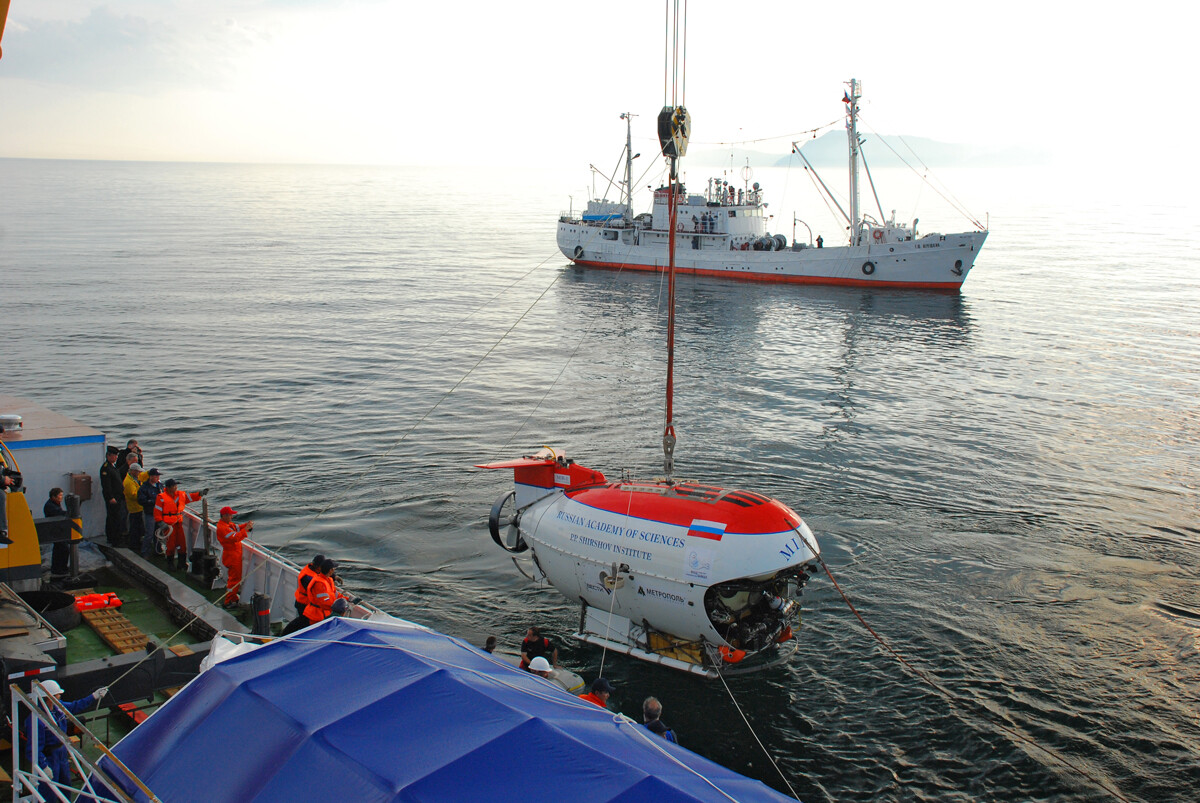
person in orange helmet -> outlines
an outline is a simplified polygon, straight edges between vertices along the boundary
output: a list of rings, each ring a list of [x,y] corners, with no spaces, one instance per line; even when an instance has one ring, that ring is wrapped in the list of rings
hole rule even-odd
[[[233,523],[233,516],[238,514],[228,505],[220,509],[220,517],[216,527],[216,537],[222,548],[222,564],[227,568],[227,590],[222,603],[226,608],[237,604],[239,598],[238,594],[242,579],[242,542],[253,529],[253,522],[238,524]]]
[[[177,568],[181,570],[186,569],[186,543],[182,524],[184,507],[190,502],[197,501],[207,495],[208,488],[198,492],[188,493],[179,490],[177,482],[173,479],[168,479],[156,500],[154,514],[155,521],[166,524],[170,528],[166,548],[166,560],[168,569]],[[176,553],[179,557],[178,566],[173,565]]]

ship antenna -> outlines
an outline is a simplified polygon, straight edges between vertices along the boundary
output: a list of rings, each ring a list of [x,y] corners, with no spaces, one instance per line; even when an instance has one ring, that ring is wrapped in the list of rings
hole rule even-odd
[[[679,197],[682,191],[679,181],[678,161],[685,154],[691,129],[691,118],[683,104],[686,76],[686,0],[683,0],[683,14],[680,13],[681,0],[667,0],[667,50],[666,59],[671,88],[670,98],[664,98],[664,106],[658,117],[658,132],[663,155],[669,161],[668,213],[668,314],[665,425],[663,436],[664,470],[666,482],[673,485],[675,436],[673,423],[673,382],[674,360],[676,237]]]

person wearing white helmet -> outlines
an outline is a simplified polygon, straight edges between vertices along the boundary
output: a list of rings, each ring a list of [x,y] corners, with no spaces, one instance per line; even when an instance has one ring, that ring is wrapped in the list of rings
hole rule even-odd
[[[549,678],[552,668],[550,663],[544,656],[536,656],[530,662],[529,667],[529,671],[534,674],[544,678]]]
[[[59,707],[45,699],[51,697],[74,716],[89,709],[107,695],[109,688],[103,687],[81,699],[73,701],[61,701],[63,690],[60,684],[53,680],[48,680],[35,687],[34,698],[53,721],[60,731],[66,732],[68,726],[67,717]],[[37,741],[39,750],[36,761],[57,784],[70,786],[71,772],[68,750],[56,735],[48,728],[45,722],[38,719]],[[48,783],[44,782],[39,785],[39,793],[46,800],[57,800]],[[30,736],[31,714],[22,721],[22,732],[26,744],[31,746]]]

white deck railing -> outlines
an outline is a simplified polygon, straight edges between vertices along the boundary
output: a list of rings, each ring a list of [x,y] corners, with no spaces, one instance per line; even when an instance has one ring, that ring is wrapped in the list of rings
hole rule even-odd
[[[295,618],[294,598],[300,567],[275,553],[267,547],[248,538],[243,541],[243,579],[239,592],[239,602],[249,605],[255,593],[261,593],[270,598],[270,616],[273,623]],[[208,522],[209,536],[207,545],[203,536],[204,523],[199,515],[185,509],[183,523],[188,556],[196,549],[203,550],[210,547],[217,556],[221,572],[218,588],[225,588],[226,569],[219,563],[221,548],[216,539],[214,522]],[[363,619],[386,614],[369,604],[361,602],[352,607],[351,617]]]

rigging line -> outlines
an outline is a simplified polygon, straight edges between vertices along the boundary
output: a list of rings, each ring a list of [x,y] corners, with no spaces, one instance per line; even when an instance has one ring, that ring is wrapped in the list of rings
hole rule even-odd
[[[788,139],[807,134],[814,134],[833,127],[837,125],[841,122],[841,117],[829,123],[823,125],[816,128],[789,134],[751,139],[707,142],[691,140],[691,144],[705,146],[732,146],[737,145],[752,144],[780,139]]]
[[[669,43],[670,23],[670,0],[664,0],[664,78],[663,105],[664,107],[668,105],[669,66],[669,59],[670,47]]]
[[[612,617],[615,606],[617,586],[616,578],[620,571],[614,572],[613,583],[612,601],[610,605],[609,620],[606,624],[607,630],[611,632],[612,626]],[[598,678],[603,677],[603,672],[607,650],[608,638],[606,638],[602,649],[602,657],[599,671]],[[627,522],[631,515],[633,492],[630,490],[628,499],[627,508],[625,516]]]
[[[797,793],[790,783],[788,779],[760,739],[741,708],[727,683],[725,678],[719,667],[714,664],[717,674],[736,709],[751,734],[787,787],[793,798],[799,801],[800,799]]]
[[[950,191],[938,178],[938,183],[945,189],[945,193],[928,178],[932,173],[932,169],[928,167],[902,137],[897,136],[913,154],[917,161],[921,163],[927,174],[923,175],[912,165],[880,134],[864,120],[866,126],[901,162],[932,187],[934,191],[969,221],[982,231],[986,228]]]
[[[683,30],[682,41],[683,45],[682,56],[681,82],[680,105],[686,106],[686,60],[687,38],[687,0],[683,0]]]
[[[537,270],[546,265],[554,257],[548,257],[469,312],[463,317],[447,327],[432,340],[421,348],[427,348],[436,344],[443,338],[451,333],[460,331],[465,323],[469,321],[482,310],[490,308],[496,300],[526,279]],[[401,365],[397,363],[390,369],[359,388],[353,395],[333,405],[331,409],[335,412],[354,401],[371,389],[400,369]],[[318,418],[312,418],[301,422],[302,425],[317,422]]]
[[[533,302],[501,336],[476,362],[452,387],[448,390],[394,443],[385,451],[363,472],[354,480],[346,485],[346,489],[343,494],[330,502],[298,530],[282,543],[286,544],[298,537],[305,529],[336,504],[342,501],[355,491],[362,480],[372,472],[379,463],[387,457],[451,395],[468,379],[471,375],[499,346],[505,339],[521,322],[554,285],[563,274],[559,273],[546,287]]]
[[[841,221],[830,205],[829,201],[818,185],[812,171],[806,167],[805,171],[818,195],[822,200],[831,216],[840,230],[841,227]]]
[[[299,529],[278,545],[283,546],[294,540],[310,525],[334,505],[344,499],[385,458],[397,447],[422,423],[484,362],[527,315],[554,285],[562,275],[558,274],[555,278],[509,328],[450,389],[445,392],[438,401],[391,446],[383,453],[353,482],[347,485],[347,491],[327,505]],[[119,681],[176,638],[202,615],[199,611],[188,607],[185,611],[195,614],[183,626],[144,658],[136,663],[120,676]],[[215,598],[210,602],[207,598],[193,607],[198,608],[215,603]],[[247,575],[235,586],[234,591],[247,580]],[[228,593],[228,587],[221,595]]]
[[[969,707],[958,696],[943,686],[927,673],[912,664],[871,627],[840,586],[821,555],[801,532],[796,528],[799,538],[814,555],[842,599],[858,620],[879,645],[915,676],[937,691],[942,698],[961,711],[967,711]],[[995,727],[1022,743],[1041,751],[1056,761],[1080,774],[1124,803],[1132,802],[1107,781],[1098,777],[1083,767],[1073,762],[1051,747],[1043,745],[1024,735],[1014,728],[990,718],[985,718]]]

